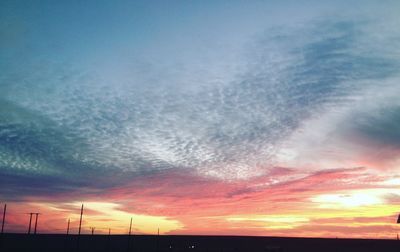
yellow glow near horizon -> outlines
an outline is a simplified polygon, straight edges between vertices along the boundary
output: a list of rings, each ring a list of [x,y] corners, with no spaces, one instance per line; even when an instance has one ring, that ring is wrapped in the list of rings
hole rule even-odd
[[[396,178],[392,179],[389,179],[383,182],[383,184],[388,185],[399,185],[400,187],[400,178]]]
[[[309,199],[312,201],[310,202],[319,203],[319,208],[329,208],[333,209],[338,208],[351,208],[363,206],[381,205],[386,203],[385,197],[389,194],[396,194],[400,195],[400,190],[386,189],[368,189],[364,190],[360,190],[348,191],[335,194],[326,194],[318,195]],[[391,183],[398,182],[396,181],[391,181]]]
[[[226,218],[227,221],[240,222],[256,222],[265,223],[264,227],[268,229],[289,229],[294,228],[303,224],[304,224],[309,221],[309,218],[307,218],[299,216],[270,215],[264,216],[240,216],[230,217]]]
[[[381,204],[383,203],[381,199],[373,195],[363,194],[330,194],[328,195],[320,195],[312,198],[312,202],[320,203],[319,207],[324,208],[328,208],[347,207],[351,208],[353,207],[373,205]]]
[[[88,225],[104,229],[111,227],[118,233],[124,233],[128,232],[128,227],[131,217],[133,220],[132,230],[136,232],[150,234],[156,234],[159,227],[161,234],[180,229],[184,226],[179,221],[166,218],[168,217],[160,216],[140,215],[118,210],[119,204],[103,202],[84,202],[84,209],[98,212],[99,213],[85,214],[84,217],[84,222],[86,226]],[[71,218],[75,219],[79,218],[79,213],[70,214]],[[81,203],[74,202],[69,205],[80,207]]]
[[[255,221],[274,222],[280,223],[285,222],[305,222],[310,220],[308,218],[292,216],[258,216],[256,217],[231,217],[227,218],[227,220],[232,221]]]
[[[340,226],[359,228],[363,228],[364,236],[368,237],[372,235],[368,229],[374,230],[378,227],[386,227],[390,230],[397,227],[395,223],[400,206],[400,204],[386,202],[387,195],[400,195],[400,190],[396,189],[380,188],[382,189],[352,190],[344,191],[334,194],[325,194],[317,195],[290,208],[271,210],[270,214],[259,214],[215,215],[201,218],[215,219],[227,225],[215,226],[204,224],[200,227],[211,232],[221,231],[226,232],[226,228],[245,230],[250,234],[254,231],[258,234],[292,235],[315,236],[328,236],[327,234],[341,231],[323,231],[317,234],[318,227],[322,230]],[[179,217],[171,219],[166,216],[153,216],[141,214],[134,214],[126,211],[123,204],[93,201],[84,203],[84,213],[82,233],[89,233],[89,227],[95,227],[95,233],[107,233],[110,227],[113,234],[127,234],[131,216],[133,220],[132,232],[138,234],[156,234],[159,227],[161,234],[171,232],[186,232]],[[70,218],[75,231],[79,220],[80,202],[72,202],[68,203],[33,203],[44,212],[59,212],[63,220]],[[60,225],[62,230],[65,224],[49,224],[49,230],[56,230]],[[315,228],[314,232],[307,229],[311,227]],[[191,225],[185,221],[185,227]]]

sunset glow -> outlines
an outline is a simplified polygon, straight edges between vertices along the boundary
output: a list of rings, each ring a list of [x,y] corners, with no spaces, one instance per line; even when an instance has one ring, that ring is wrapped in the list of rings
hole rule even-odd
[[[400,5],[398,1],[331,1],[250,1],[107,1],[0,1],[0,211],[7,204],[6,232],[26,233],[30,212],[39,212],[38,233],[65,233],[70,218],[70,233],[77,233],[81,207],[84,203],[83,233],[90,233],[90,226],[98,233],[128,234],[131,217],[133,234],[234,235],[363,238],[395,238],[400,229],[396,221],[400,208],[400,21]]]

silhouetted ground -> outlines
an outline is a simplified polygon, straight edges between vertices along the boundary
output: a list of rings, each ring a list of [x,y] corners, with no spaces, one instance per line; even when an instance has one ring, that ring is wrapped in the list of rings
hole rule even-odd
[[[160,236],[138,235],[131,236],[123,235],[81,235],[78,242],[78,237],[74,235],[40,234],[36,235],[16,234],[4,234],[0,239],[0,251],[3,252],[32,252],[36,251],[45,252],[129,252],[133,251],[138,252],[174,251],[179,252],[187,251],[222,252],[255,252],[259,251],[270,252],[296,252],[300,251],[325,252],[359,252],[377,251],[382,252],[400,251],[400,241],[394,240],[341,239],[297,238],[261,237],[229,236],[170,236],[164,235]]]

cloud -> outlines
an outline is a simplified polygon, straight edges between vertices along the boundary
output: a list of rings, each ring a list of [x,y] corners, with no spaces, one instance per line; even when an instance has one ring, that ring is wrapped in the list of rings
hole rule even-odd
[[[47,55],[34,55],[10,62],[0,80],[0,196],[9,201],[22,202],[28,200],[40,202],[100,202],[104,198],[117,202],[114,211],[179,219],[186,230],[209,230],[205,223],[195,223],[198,219],[211,217],[213,225],[225,225],[236,232],[241,227],[226,220],[226,216],[239,216],[251,212],[257,215],[287,211],[310,211],[323,202],[311,200],[328,195],[337,195],[332,199],[340,202],[348,194],[351,202],[353,190],[392,189],[396,184],[386,183],[398,169],[399,129],[398,74],[399,62],[397,45],[398,31],[392,23],[367,17],[324,16],[297,25],[284,23],[278,27],[265,24],[265,31],[223,50],[231,57],[225,58],[214,47],[196,51],[195,45],[184,45],[192,52],[187,57],[165,52],[155,57],[164,48],[138,59],[128,53],[115,68],[113,52],[123,56],[119,50],[91,56],[85,53],[89,60],[63,60]],[[377,201],[397,205],[396,195],[379,196]],[[248,217],[249,231],[254,227],[261,228],[260,223]],[[110,60],[92,66],[88,63],[104,57]],[[336,227],[329,227],[323,232],[334,233]]]
[[[249,58],[248,69],[227,84],[209,80],[214,85],[207,85],[200,89],[187,89],[184,78],[173,85],[174,77],[167,74],[167,80],[160,77],[167,73],[150,67],[149,74],[159,77],[152,81],[159,84],[133,82],[128,79],[113,86],[92,73],[83,74],[58,65],[45,66],[29,73],[29,63],[14,81],[16,85],[3,87],[4,93],[2,102],[5,108],[2,113],[3,137],[3,160],[11,159],[4,165],[8,170],[25,169],[45,169],[56,173],[71,174],[88,172],[92,176],[100,169],[104,174],[111,170],[139,174],[167,169],[196,170],[200,175],[225,179],[246,179],[264,174],[276,163],[276,152],[282,153],[281,145],[306,124],[326,112],[353,104],[362,93],[357,87],[365,78],[371,82],[392,76],[398,65],[397,61],[384,55],[365,56],[356,45],[368,38],[363,29],[369,24],[357,21],[328,21],[314,22],[303,28],[289,29],[278,32],[273,30],[255,44],[254,58]],[[389,122],[395,124],[395,110],[371,126],[365,126],[356,120],[356,126],[370,138],[395,139],[395,129],[385,134]],[[22,119],[26,113],[30,115],[27,119]],[[202,85],[190,82],[189,86]],[[371,118],[366,121],[377,121]],[[368,89],[371,85],[360,89]]]

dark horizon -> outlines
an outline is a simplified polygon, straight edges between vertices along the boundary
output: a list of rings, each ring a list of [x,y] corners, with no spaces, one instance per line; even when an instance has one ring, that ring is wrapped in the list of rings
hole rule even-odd
[[[9,252],[32,251],[39,251],[43,252],[52,251],[80,251],[84,252],[89,251],[146,251],[150,252],[173,251],[191,251],[224,252],[233,251],[238,252],[242,251],[251,252],[261,251],[268,252],[277,252],[306,251],[310,252],[327,251],[355,252],[360,251],[366,252],[371,251],[383,251],[387,252],[396,251],[400,248],[400,241],[388,240],[358,239],[318,238],[294,238],[272,237],[232,236],[212,236],[178,235],[135,235],[131,236],[127,235],[81,235],[78,247],[78,235],[72,235],[68,236],[60,234],[58,235],[39,234],[35,235],[19,234],[8,234],[3,236],[0,245]]]

